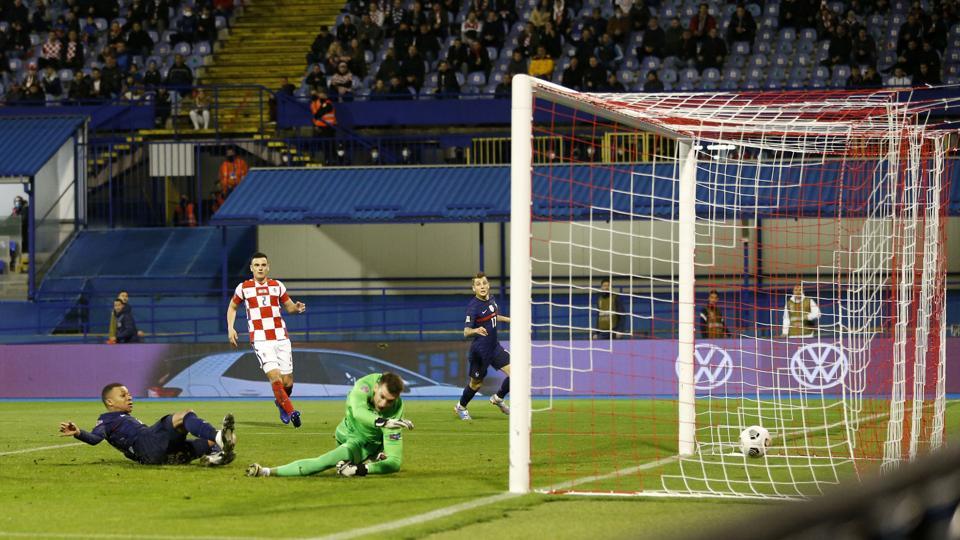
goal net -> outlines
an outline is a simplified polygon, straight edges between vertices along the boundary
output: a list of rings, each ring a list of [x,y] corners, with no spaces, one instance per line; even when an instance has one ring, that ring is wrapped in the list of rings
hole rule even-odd
[[[697,94],[585,94],[525,77],[513,82],[510,346],[512,359],[511,490],[574,493],[800,498],[816,495],[826,486],[904,462],[943,443],[945,387],[945,236],[947,135],[928,120],[937,103],[909,93],[884,90]],[[741,431],[759,425],[770,433],[769,444],[758,458],[744,455]]]

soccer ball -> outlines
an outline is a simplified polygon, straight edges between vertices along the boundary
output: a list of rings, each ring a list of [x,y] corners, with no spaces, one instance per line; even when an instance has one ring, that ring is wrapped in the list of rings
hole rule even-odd
[[[771,437],[767,429],[754,425],[743,430],[740,435],[740,440],[741,450],[744,455],[754,458],[760,457],[764,455],[771,442]]]

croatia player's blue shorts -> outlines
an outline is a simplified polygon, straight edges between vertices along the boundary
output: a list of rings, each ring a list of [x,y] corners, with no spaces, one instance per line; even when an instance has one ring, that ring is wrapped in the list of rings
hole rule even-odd
[[[166,415],[141,433],[134,444],[134,453],[139,463],[150,465],[185,463],[193,459],[190,448],[186,443],[186,434],[177,431],[172,422],[172,415]]]
[[[469,376],[474,379],[480,380],[484,379],[488,371],[491,366],[498,370],[502,370],[502,368],[510,364],[510,357],[508,352],[499,345],[492,355],[483,355],[478,352],[471,349],[468,356],[469,366]]]

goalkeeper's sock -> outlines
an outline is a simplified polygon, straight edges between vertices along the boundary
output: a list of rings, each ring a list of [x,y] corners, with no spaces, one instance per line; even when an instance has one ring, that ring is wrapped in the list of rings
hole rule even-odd
[[[203,439],[194,439],[186,441],[193,458],[198,458],[205,455],[210,454],[213,447],[210,446],[207,440]]]
[[[192,411],[183,416],[183,425],[187,432],[201,439],[212,441],[216,441],[217,430],[211,425],[198,417]]]
[[[352,458],[349,449],[345,446],[340,446],[318,457],[300,460],[278,467],[272,469],[272,475],[280,477],[301,476],[305,476],[312,475],[336,466],[339,461],[350,461]]]
[[[284,389],[288,397],[292,396],[293,386],[292,382],[289,386],[285,386]]]
[[[509,392],[510,386],[510,379],[508,375],[503,381],[501,385],[499,390],[496,392],[496,396],[500,398],[500,399],[504,399]]]
[[[478,390],[472,389],[469,384],[464,387],[462,395],[459,402],[462,408],[466,408],[468,404],[473,398],[476,394]]]
[[[294,408],[284,388],[282,381],[278,380],[272,382],[271,386],[276,400],[287,414],[293,414]]]

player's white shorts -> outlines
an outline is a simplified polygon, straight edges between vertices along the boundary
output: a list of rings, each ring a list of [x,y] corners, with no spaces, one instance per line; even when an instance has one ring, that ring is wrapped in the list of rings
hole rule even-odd
[[[293,370],[291,341],[288,339],[283,340],[257,341],[252,344],[260,364],[261,369],[266,373],[270,371],[278,369],[282,375],[292,374]]]

